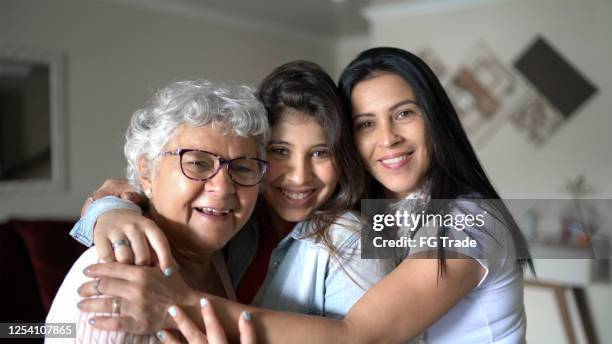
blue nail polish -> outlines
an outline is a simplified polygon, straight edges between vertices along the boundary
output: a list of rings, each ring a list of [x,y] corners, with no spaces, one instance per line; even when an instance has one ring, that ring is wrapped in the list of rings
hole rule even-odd
[[[246,311],[243,311],[242,314],[243,319],[247,321],[251,321],[251,316],[250,312]]]
[[[166,277],[171,277],[173,274],[173,269],[170,267],[167,268],[163,270],[165,271],[163,272]]]
[[[166,335],[165,331],[161,330],[163,331],[158,331],[156,334],[157,338],[161,341],[163,342],[166,336]]]
[[[177,315],[177,311],[176,307],[172,306],[168,309],[168,313],[173,317],[175,317]]]
[[[200,305],[202,308],[208,305],[209,303],[209,301],[205,298],[201,298],[200,301]]]
[[[96,320],[92,318],[93,319],[89,319],[88,322],[90,325],[95,325],[96,321]]]

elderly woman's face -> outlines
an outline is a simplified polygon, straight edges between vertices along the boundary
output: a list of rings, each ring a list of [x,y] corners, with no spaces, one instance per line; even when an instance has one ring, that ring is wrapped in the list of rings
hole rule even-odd
[[[259,185],[247,187],[235,184],[228,174],[227,165],[223,165],[220,171],[212,178],[206,181],[198,181],[189,179],[182,173],[178,155],[169,155],[159,158],[159,164],[150,181],[152,192],[150,207],[153,218],[171,239],[180,240],[181,244],[197,249],[202,248],[215,251],[223,247],[244,225],[253,211],[258,195]],[[184,124],[176,130],[171,141],[164,147],[164,151],[172,151],[178,149],[195,149],[208,151],[227,159],[249,156],[257,158],[257,146],[255,138],[251,137],[246,138],[227,133],[222,127],[209,125],[201,127],[195,127]]]

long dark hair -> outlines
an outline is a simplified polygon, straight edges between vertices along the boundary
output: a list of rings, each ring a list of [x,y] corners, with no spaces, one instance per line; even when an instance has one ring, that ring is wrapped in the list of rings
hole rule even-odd
[[[483,199],[499,200],[500,197],[489,180],[476,155],[461,124],[456,111],[439,81],[431,69],[418,57],[402,49],[385,47],[367,49],[357,56],[344,70],[339,81],[340,92],[347,111],[346,116],[350,119],[351,94],[354,87],[360,82],[377,76],[384,73],[390,73],[402,77],[412,88],[424,120],[431,150],[431,161],[427,176],[431,183],[431,199],[454,199],[476,194]],[[520,263],[528,263],[533,269],[527,243],[514,219],[502,201],[492,203],[500,213],[513,238]],[[367,197],[380,197],[381,185],[369,175]],[[441,254],[442,266],[444,272],[443,256]]]
[[[324,130],[327,146],[334,166],[339,176],[338,185],[330,197],[311,217],[315,224],[315,236],[321,238],[329,248],[334,249],[328,234],[328,230],[341,214],[355,207],[363,192],[365,183],[365,174],[352,140],[351,122],[346,122],[346,118],[338,90],[332,78],[318,65],[312,62],[299,60],[287,63],[277,68],[263,80],[259,88],[259,97],[267,111],[270,126],[273,126],[286,115],[297,112],[302,115],[314,118]]]

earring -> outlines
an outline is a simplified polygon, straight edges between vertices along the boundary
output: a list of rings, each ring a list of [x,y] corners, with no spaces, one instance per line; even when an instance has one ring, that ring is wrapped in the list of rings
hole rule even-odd
[[[152,189],[151,188],[147,188],[144,192],[146,197],[149,198],[151,198],[152,193]]]

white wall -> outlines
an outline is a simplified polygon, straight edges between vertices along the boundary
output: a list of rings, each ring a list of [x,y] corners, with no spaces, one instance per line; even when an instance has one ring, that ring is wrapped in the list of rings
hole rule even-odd
[[[276,34],[246,25],[235,28],[192,15],[188,16],[151,11],[104,1],[58,0],[1,0],[0,5],[0,44],[60,52],[67,56],[66,77],[67,90],[66,137],[69,182],[65,191],[45,193],[0,194],[0,219],[18,216],[30,218],[49,217],[76,217],[85,196],[109,176],[120,177],[124,175],[124,160],[122,152],[123,137],[130,115],[144,104],[153,91],[171,81],[180,79],[207,78],[220,81],[241,82],[255,85],[276,66],[293,59],[310,59],[329,69],[334,68],[333,45],[305,37],[283,33]]]
[[[374,6],[366,11],[371,25],[371,35],[367,46],[397,46],[414,52],[426,46],[432,48],[452,71],[459,66],[471,48],[481,41],[485,42],[510,69],[515,60],[537,35],[542,35],[598,87],[598,93],[579,109],[577,113],[540,148],[535,148],[510,124],[505,125],[500,132],[477,152],[502,197],[509,198],[568,198],[562,189],[566,179],[582,173],[597,190],[596,198],[612,198],[612,135],[608,134],[612,127],[612,101],[608,95],[612,87],[612,76],[610,65],[612,58],[612,2],[608,0],[573,1],[569,0],[505,0],[488,1],[456,0],[437,3],[453,3],[453,9],[440,10],[434,1],[431,6],[412,6],[408,3]],[[532,343],[563,343],[565,339],[552,293],[527,288],[525,297],[528,317],[528,341]],[[610,342],[612,335],[612,288],[607,284],[588,287],[588,294],[599,337],[602,342]],[[336,66],[346,64],[352,56],[343,56],[348,60],[337,62]],[[350,52],[350,48],[340,45],[339,52]],[[576,329],[581,339],[581,329],[579,325]],[[563,270],[563,261],[559,260],[559,267]]]
[[[372,47],[371,39],[370,35],[362,35],[358,36],[354,36],[337,41],[334,48],[335,58],[335,65],[333,70],[330,70],[330,74],[337,82],[345,67],[362,51],[368,48]]]

